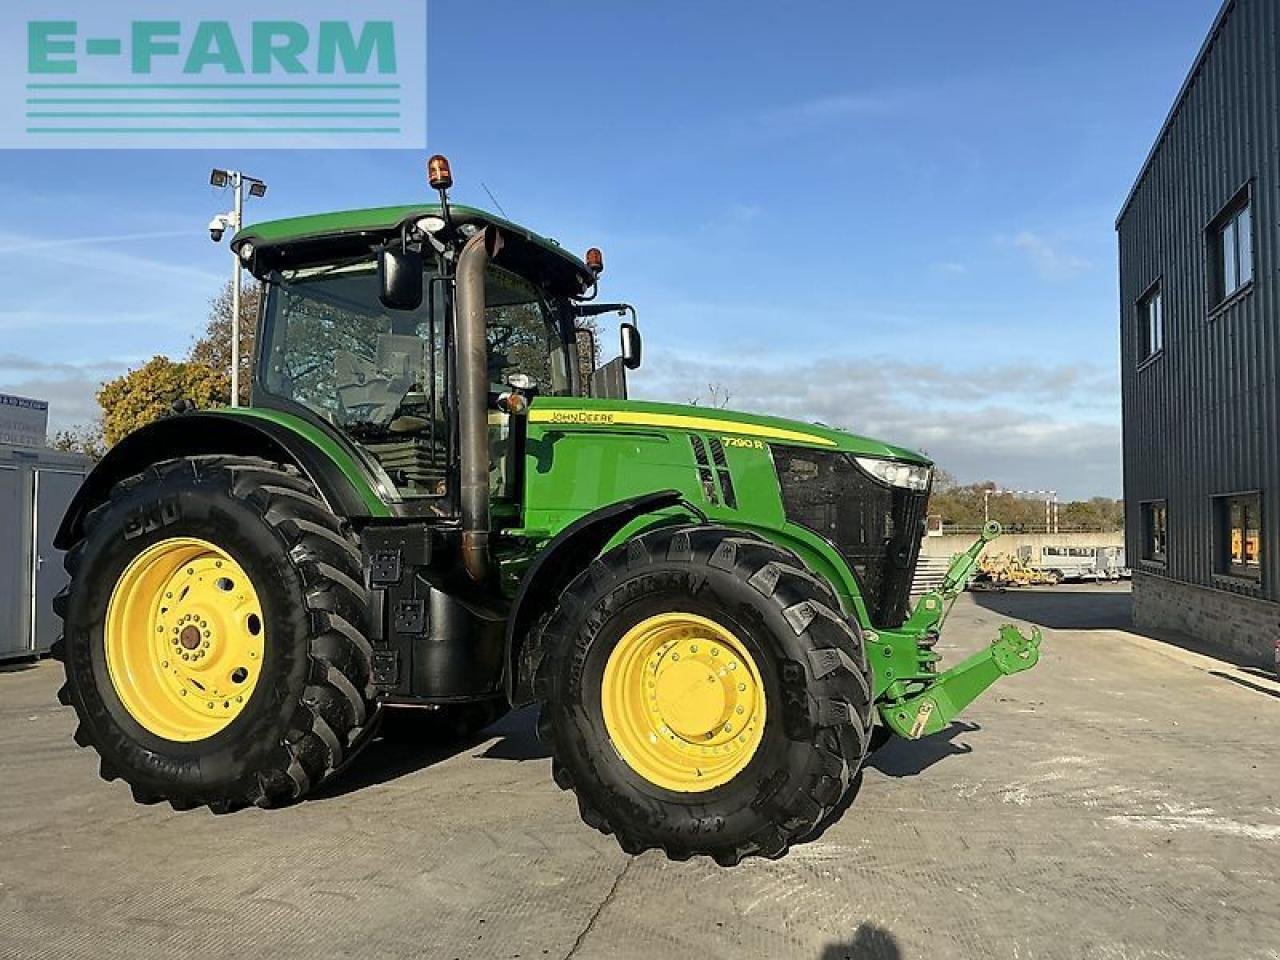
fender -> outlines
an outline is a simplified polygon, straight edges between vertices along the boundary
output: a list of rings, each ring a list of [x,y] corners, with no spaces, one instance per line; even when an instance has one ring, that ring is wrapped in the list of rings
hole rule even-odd
[[[138,429],[116,444],[86,477],[65,513],[54,541],[58,549],[67,550],[82,536],[85,515],[108,497],[114,484],[158,462],[181,457],[224,454],[252,456],[296,466],[315,486],[331,510],[340,517],[382,516],[390,513],[375,492],[374,482],[355,458],[324,434],[317,440],[318,429],[298,418],[278,413],[268,417],[244,413],[192,412],[166,418]]]
[[[507,628],[504,684],[509,701],[516,706],[532,701],[532,675],[541,653],[534,642],[526,646],[526,636],[541,616],[549,610],[569,583],[597,557],[622,529],[640,517],[683,504],[683,496],[678,490],[666,490],[625,499],[584,515],[564,528],[550,541],[524,575],[513,602]]]

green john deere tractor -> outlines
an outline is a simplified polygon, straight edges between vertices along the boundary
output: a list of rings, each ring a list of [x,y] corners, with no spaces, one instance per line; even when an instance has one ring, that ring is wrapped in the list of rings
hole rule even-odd
[[[478,210],[450,205],[448,163],[434,157],[428,169],[439,203],[303,217],[244,228],[232,248],[265,287],[250,407],[176,414],[137,431],[115,446],[85,481],[57,534],[72,580],[55,605],[66,623],[56,651],[67,672],[60,699],[78,712],[77,743],[99,751],[103,778],[127,780],[137,800],[223,811],[299,800],[344,766],[381,726],[410,711],[435,718],[435,733],[470,734],[510,706],[537,703],[557,785],[575,791],[583,818],[633,852],[655,847],[676,858],[707,854],[726,865],[752,854],[777,857],[848,805],[867,754],[890,736],[916,739],[939,731],[995,680],[1035,665],[1040,638],[1005,626],[987,649],[943,673],[934,649],[945,614],[994,528],[954,562],[941,589],[909,603],[932,468],[920,454],[827,427],[726,411],[626,400],[625,373],[641,361],[636,324],[622,324],[622,356],[594,371],[595,343],[582,319],[634,310],[594,301],[603,258],[594,249],[581,261],[550,240]]]

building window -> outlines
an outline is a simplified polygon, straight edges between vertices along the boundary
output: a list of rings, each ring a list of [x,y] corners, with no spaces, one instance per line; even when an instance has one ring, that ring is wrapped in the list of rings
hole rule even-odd
[[[1213,221],[1208,230],[1211,299],[1214,304],[1220,304],[1250,283],[1254,277],[1252,216],[1250,191],[1246,186]]]
[[[1152,501],[1141,504],[1142,532],[1142,559],[1160,563],[1165,563],[1167,555],[1167,501]]]
[[[1261,493],[1254,493],[1217,497],[1218,553],[1218,573],[1257,580],[1261,577],[1262,522],[1261,511]]]
[[[1163,347],[1163,309],[1162,292],[1157,284],[1140,298],[1137,305],[1137,321],[1139,340],[1139,363],[1143,363],[1162,351]]]

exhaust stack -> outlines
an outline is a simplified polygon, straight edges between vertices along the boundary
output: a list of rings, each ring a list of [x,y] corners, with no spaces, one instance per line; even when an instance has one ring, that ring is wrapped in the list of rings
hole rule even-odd
[[[488,396],[489,392],[485,316],[485,270],[502,246],[502,237],[494,228],[486,228],[472,236],[463,247],[456,267],[456,327],[460,462],[460,503],[462,519],[462,553],[464,567],[473,581],[482,582],[489,576],[490,505],[489,494]]]

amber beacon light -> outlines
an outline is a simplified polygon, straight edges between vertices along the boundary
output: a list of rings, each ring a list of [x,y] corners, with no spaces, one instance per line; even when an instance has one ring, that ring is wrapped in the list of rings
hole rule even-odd
[[[444,156],[438,154],[432,156],[428,161],[427,168],[429,185],[436,190],[447,190],[453,186],[453,179],[448,159]]]

